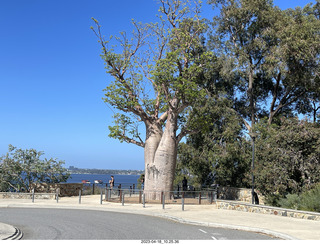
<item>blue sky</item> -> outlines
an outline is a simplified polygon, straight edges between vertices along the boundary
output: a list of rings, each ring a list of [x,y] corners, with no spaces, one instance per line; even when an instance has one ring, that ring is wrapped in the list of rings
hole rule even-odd
[[[156,1],[150,0],[120,0],[116,1],[100,0],[0,0],[0,82],[1,86],[0,105],[0,155],[4,155],[8,150],[9,143],[23,149],[34,148],[40,151],[44,151],[47,158],[53,157],[65,161],[67,167],[72,165],[81,168],[120,169],[144,169],[144,161],[143,148],[125,143],[120,143],[116,140],[108,137],[108,126],[112,121],[112,111],[102,102],[103,90],[111,79],[105,72],[103,62],[100,57],[100,47],[95,36],[90,28],[93,24],[91,17],[98,19],[106,36],[119,33],[121,31],[131,31],[131,18],[143,22],[155,21],[158,8]],[[282,8],[301,6],[314,1],[308,0],[275,0],[275,4]],[[205,14],[211,13],[210,7],[206,8]]]

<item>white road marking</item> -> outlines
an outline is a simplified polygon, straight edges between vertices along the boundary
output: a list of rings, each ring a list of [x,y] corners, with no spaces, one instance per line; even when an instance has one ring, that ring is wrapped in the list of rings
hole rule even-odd
[[[229,240],[225,237],[221,237],[221,238],[218,239],[220,240]]]
[[[213,236],[211,236],[213,240],[219,240]]]
[[[201,229],[198,230],[202,232],[204,233],[208,233],[207,232]]]

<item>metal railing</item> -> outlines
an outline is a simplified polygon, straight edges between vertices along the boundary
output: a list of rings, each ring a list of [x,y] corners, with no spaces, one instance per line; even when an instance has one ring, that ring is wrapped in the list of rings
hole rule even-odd
[[[84,183],[83,186],[83,195],[91,195],[100,194],[100,193],[105,190],[103,189],[110,188],[109,184],[104,184],[90,183]],[[111,187],[115,190],[128,189],[134,192],[138,190],[136,186],[136,184],[128,183],[118,183],[113,187]],[[107,187],[105,186],[107,185]]]
[[[216,202],[217,198],[217,190],[193,191],[145,191],[139,190],[134,191],[131,189],[123,189],[105,188],[104,199],[106,201],[113,202],[132,203],[168,204],[211,204]]]

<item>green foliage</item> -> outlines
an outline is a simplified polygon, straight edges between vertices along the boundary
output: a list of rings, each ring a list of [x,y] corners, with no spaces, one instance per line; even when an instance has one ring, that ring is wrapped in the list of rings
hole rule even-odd
[[[320,184],[317,185],[317,186],[312,189],[301,194],[301,202],[300,209],[302,210],[311,211],[320,212]]]
[[[101,35],[101,27],[98,21],[93,19],[97,28],[92,28],[102,47],[102,57],[105,62],[107,73],[114,79],[106,88],[103,100],[117,111],[114,116],[114,125],[109,127],[110,132],[109,136],[124,142],[133,143],[139,146],[145,146],[138,129],[142,121],[149,128],[156,123],[157,128],[163,129],[170,112],[175,114],[178,119],[175,131],[182,131],[181,136],[177,137],[179,141],[190,129],[185,118],[192,110],[198,100],[203,100],[206,94],[204,90],[199,87],[203,70],[212,65],[212,54],[206,51],[204,45],[204,36],[208,26],[198,17],[200,1],[168,1],[160,0],[159,22],[144,24],[132,21],[134,29],[130,35],[124,32],[107,40]],[[191,129],[195,130],[195,123]]]
[[[179,144],[178,156],[177,177],[189,174],[194,177],[192,180],[201,185],[209,185],[214,182],[221,185],[227,185],[237,187],[243,187],[248,186],[248,179],[246,175],[250,166],[249,156],[250,150],[250,146],[242,136],[242,129],[241,122],[233,110],[228,108],[227,104],[224,103],[224,98],[223,100],[212,102],[208,102],[209,106],[207,108],[206,115],[208,119],[206,120],[207,124],[206,128],[200,132],[189,136],[186,143]]]
[[[260,133],[256,141],[256,164],[255,170],[256,186],[264,195],[273,199],[284,197],[285,194],[298,194],[311,188],[320,181],[320,166],[319,162],[320,154],[320,130],[319,125],[305,121],[300,121],[295,118],[288,119],[282,118],[279,125],[267,126],[266,122],[261,122],[256,128]],[[277,201],[270,200],[272,203]]]
[[[320,212],[320,184],[318,184],[312,189],[304,192],[299,195],[297,194],[287,194],[285,198],[281,198],[278,202],[278,204],[280,207],[299,210],[310,211],[316,212]]]
[[[11,190],[18,191],[30,191],[33,183],[39,183],[43,182],[50,183],[66,182],[70,175],[65,168],[63,168],[64,161],[58,161],[55,159],[45,159],[43,160],[39,158],[45,153],[37,151],[34,149],[29,149],[23,150],[9,145],[9,152],[4,156],[0,158],[1,163],[0,165],[1,191],[7,191]]]
[[[141,189],[142,187],[142,181],[144,180],[145,176],[145,174],[141,174],[139,178],[137,180],[137,189]]]
[[[227,57],[223,66],[228,70],[226,78],[238,77],[235,85],[239,90],[234,95],[235,108],[246,122],[251,121],[251,125],[246,124],[249,131],[256,121],[268,115],[270,124],[275,116],[294,111],[306,114],[312,111],[316,112],[319,106],[315,107],[314,103],[319,103],[319,93],[314,91],[319,85],[318,72],[319,68],[320,38],[319,34],[320,26],[320,21],[317,14],[320,3],[314,5],[310,4],[303,8],[282,10],[274,6],[272,0],[236,0],[232,1],[220,0],[211,0],[210,3],[220,8],[220,15],[214,17],[214,23],[215,31],[212,36],[213,45],[219,52],[219,56]]]
[[[280,207],[284,208],[293,209],[297,210],[299,208],[300,202],[301,201],[299,195],[297,194],[289,194],[284,198],[282,198],[278,200],[276,204]]]

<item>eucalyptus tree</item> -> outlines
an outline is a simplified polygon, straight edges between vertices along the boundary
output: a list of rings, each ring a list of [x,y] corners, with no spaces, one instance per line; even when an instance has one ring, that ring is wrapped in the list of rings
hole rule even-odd
[[[313,118],[317,109],[316,104],[319,98],[319,89],[320,81],[319,76],[320,62],[320,21],[317,17],[315,10],[318,6],[310,4],[303,8],[289,9],[279,13],[279,19],[273,31],[277,39],[276,45],[272,46],[270,53],[265,59],[265,69],[270,74],[273,79],[271,90],[271,101],[268,113],[268,123],[270,124],[275,116],[280,114],[284,110],[290,110],[299,113],[305,114],[313,110]]]
[[[262,69],[262,65],[265,57],[268,53],[275,40],[275,38],[265,34],[272,29],[278,17],[273,8],[272,0],[259,0],[255,1],[251,0],[214,0],[209,2],[220,7],[220,15],[213,18],[213,24],[215,28],[213,39],[220,39],[220,46],[217,50],[221,50],[221,56],[225,58],[225,65],[226,73],[233,73],[229,78],[237,81],[233,96],[234,102],[234,107],[241,117],[248,131],[251,132],[257,118],[260,102],[265,100],[268,93],[266,90],[271,84],[271,80]]]
[[[101,33],[101,27],[98,21],[94,19],[96,25],[93,29],[102,47],[102,57],[105,62],[107,72],[114,80],[107,86],[104,101],[118,111],[114,115],[114,125],[109,127],[110,131],[109,136],[124,142],[131,143],[144,148],[145,168],[145,192],[172,191],[175,171],[178,145],[182,138],[188,134],[196,132],[204,121],[200,117],[197,122],[188,122],[186,118],[193,115],[193,108],[204,101],[206,92],[198,86],[203,72],[207,65],[212,65],[212,55],[204,50],[203,36],[206,30],[206,25],[201,21],[199,16],[200,6],[198,2],[191,4],[187,1],[160,0],[159,22],[152,24],[143,24],[133,21],[134,30],[130,39],[124,31],[116,39],[119,43],[120,53],[110,46],[111,39],[106,40]],[[142,137],[139,125],[142,121],[145,127],[145,138]],[[150,194],[155,198],[160,194]]]
[[[188,136],[186,143],[180,143],[178,154],[178,170],[177,175],[192,175],[193,182],[203,186],[204,185],[209,186],[213,183],[224,186],[243,187],[249,186],[249,179],[248,174],[250,167],[250,146],[243,134],[243,125],[237,114],[232,110],[228,109],[230,101],[221,99],[219,100],[210,100],[206,117],[210,118],[208,130]]]
[[[248,131],[252,132],[255,123],[262,117],[268,117],[268,123],[271,124],[274,118],[284,112],[294,113],[299,112],[306,112],[307,97],[319,84],[319,49],[320,41],[319,37],[320,23],[317,14],[318,5],[308,5],[304,8],[281,10],[273,5],[273,0],[210,0],[211,4],[219,6],[221,11],[219,16],[214,17],[214,34],[212,39],[220,41],[221,56],[225,59],[225,68],[229,70],[229,77],[237,81],[234,97],[234,108],[240,115]]]

